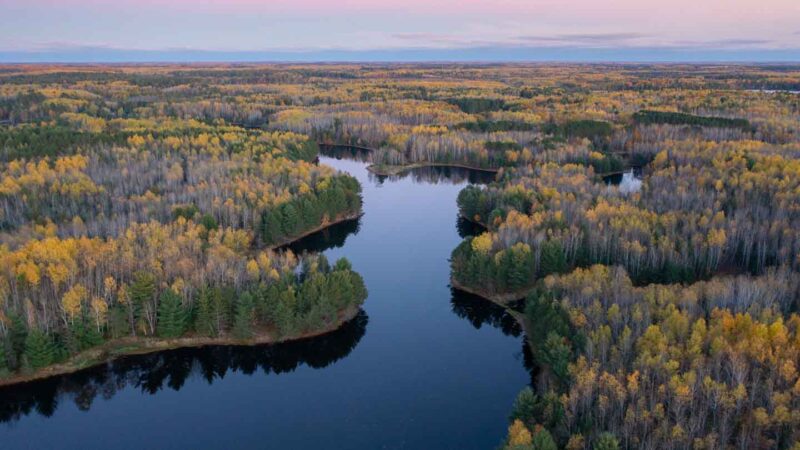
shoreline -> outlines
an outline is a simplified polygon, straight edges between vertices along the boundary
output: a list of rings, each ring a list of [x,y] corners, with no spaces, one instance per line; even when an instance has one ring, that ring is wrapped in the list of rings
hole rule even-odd
[[[251,346],[281,343],[315,337],[334,331],[356,316],[361,306],[338,312],[337,320],[322,329],[290,336],[275,337],[266,331],[257,332],[252,339],[241,340],[228,335],[215,337],[189,336],[170,339],[162,339],[155,337],[135,337],[131,336],[110,340],[97,347],[89,349],[68,358],[65,362],[53,364],[30,373],[18,373],[6,378],[0,378],[0,387],[26,383],[76,372],[110,362],[121,357],[153,353],[184,348],[211,346]],[[319,225],[296,236],[285,239],[278,243],[265,247],[271,251],[287,246],[308,236],[326,229],[337,224],[360,218],[364,213],[360,210],[357,212],[338,216],[333,220],[325,220]]]
[[[266,247],[267,249],[274,250],[287,246],[313,234],[324,230],[332,226],[345,222],[358,219],[365,214],[361,211],[351,214],[342,215],[333,220],[328,220],[324,221],[318,226],[299,235],[285,239],[278,243]]]
[[[515,301],[523,299],[533,290],[533,288],[529,288],[518,291],[500,294],[496,294],[490,293],[481,289],[464,286],[453,277],[451,275],[450,283],[453,288],[481,297],[498,305],[506,309],[510,309],[509,304]]]
[[[97,347],[88,349],[69,358],[65,362],[54,364],[26,374],[18,374],[5,378],[0,378],[0,387],[4,387],[32,382],[58,376],[70,374],[101,365],[110,363],[117,359],[129,356],[141,355],[185,348],[196,348],[210,346],[246,346],[271,345],[312,338],[321,336],[337,330],[343,325],[356,317],[361,309],[360,305],[355,307],[351,307],[337,313],[337,320],[320,329],[288,336],[277,337],[264,330],[257,332],[252,338],[242,340],[229,335],[215,337],[195,336],[189,336],[170,339],[162,339],[155,337],[127,337],[111,340]]]
[[[483,228],[487,231],[490,231],[489,226],[483,222],[474,220],[474,219],[467,216],[459,211],[458,216],[466,221],[471,223],[475,225],[481,226]]]
[[[525,314],[510,307],[509,303],[525,298],[532,289],[528,289],[519,292],[503,294],[490,294],[482,290],[466,287],[451,277],[451,286],[456,289],[480,297],[485,300],[495,304],[505,310],[519,325],[525,334],[524,339],[529,348],[533,351],[533,344],[528,337],[531,335],[528,321],[526,319]]]
[[[483,168],[457,163],[425,162],[417,162],[404,165],[388,165],[382,166],[375,164],[371,164],[367,166],[367,170],[372,173],[379,176],[386,176],[399,175],[410,170],[426,167],[452,167],[497,174],[501,168]],[[370,153],[374,153],[376,149],[357,145],[317,142],[319,147],[342,148],[353,149]]]
[[[335,147],[344,148],[348,148],[360,150],[362,151],[373,152],[375,151],[375,149],[367,147],[357,145],[343,144],[330,143],[322,142],[317,142],[318,147],[326,147],[337,148]]]
[[[372,164],[367,167],[367,170],[372,173],[379,176],[390,176],[399,175],[414,169],[429,167],[451,167],[496,174],[501,169],[484,168],[480,168],[464,164],[452,163],[421,162],[404,165],[379,166],[375,164]]]

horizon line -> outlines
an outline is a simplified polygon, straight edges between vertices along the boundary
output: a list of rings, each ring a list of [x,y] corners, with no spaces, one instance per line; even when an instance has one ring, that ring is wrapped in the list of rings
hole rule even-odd
[[[494,47],[476,47],[453,48],[312,49],[230,50],[178,49],[145,50],[104,47],[89,47],[16,50],[0,50],[0,64],[99,64],[217,63],[390,63],[653,63],[800,63],[800,48],[747,49],[743,48],[651,47],[534,47],[524,46]]]

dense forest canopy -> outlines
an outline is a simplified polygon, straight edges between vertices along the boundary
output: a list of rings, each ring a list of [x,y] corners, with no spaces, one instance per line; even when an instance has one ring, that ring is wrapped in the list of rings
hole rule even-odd
[[[132,338],[185,339],[178,344],[223,337],[219,342],[272,342],[329,330],[356,314],[367,293],[362,280],[344,259],[331,264],[321,255],[296,255],[276,248],[298,237],[335,222],[356,217],[361,213],[360,184],[352,177],[316,163],[318,144],[309,136],[286,131],[261,130],[215,118],[175,113],[171,107],[144,112],[149,103],[180,98],[186,106],[204,104],[205,88],[188,97],[158,83],[139,85],[109,72],[102,76],[86,71],[69,81],[38,84],[31,73],[29,83],[16,84],[13,75],[2,83],[0,142],[0,258],[4,269],[0,279],[0,373],[26,375],[56,363],[74,363],[78,354],[98,347],[109,348]]]
[[[5,375],[35,370],[122,336],[230,336],[245,340],[264,333],[289,337],[328,327],[365,300],[366,287],[345,259],[331,264],[323,257],[276,250],[277,246],[325,225],[361,214],[360,187],[355,179],[315,163],[319,144],[358,147],[378,172],[429,165],[451,165],[497,172],[492,184],[466,187],[457,198],[461,216],[486,228],[484,233],[466,239],[452,252],[452,284],[498,302],[527,297],[513,312],[526,331],[538,376],[514,403],[508,434],[502,446],[509,449],[722,448],[791,448],[800,442],[800,317],[798,313],[800,245],[800,67],[763,65],[558,65],[492,64],[250,65],[175,66],[9,66],[0,73],[0,371]],[[637,167],[642,182],[633,190],[610,185],[603,177]]]

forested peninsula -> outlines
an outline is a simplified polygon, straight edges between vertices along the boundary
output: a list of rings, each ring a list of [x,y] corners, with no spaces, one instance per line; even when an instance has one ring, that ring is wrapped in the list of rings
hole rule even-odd
[[[345,259],[330,264],[322,255],[296,255],[280,246],[339,222],[361,215],[360,185],[354,178],[314,163],[319,150],[314,140],[291,132],[253,130],[219,121],[202,121],[173,115],[162,108],[181,96],[164,89],[148,100],[161,106],[146,108],[137,101],[137,91],[150,88],[109,89],[112,79],[89,86],[64,83],[59,88],[38,84],[35,76],[24,82],[3,84],[2,114],[13,118],[14,125],[0,128],[2,179],[0,186],[0,278],[1,306],[0,385],[78,370],[123,355],[196,345],[274,343],[329,332],[356,315],[367,295],[363,281]],[[203,104],[199,93],[186,101]]]

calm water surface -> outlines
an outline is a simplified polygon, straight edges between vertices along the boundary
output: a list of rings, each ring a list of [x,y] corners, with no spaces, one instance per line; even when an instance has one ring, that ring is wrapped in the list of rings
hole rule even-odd
[[[642,169],[638,167],[628,169],[623,172],[606,176],[603,179],[606,185],[615,186],[624,194],[639,192],[641,190],[643,182],[643,176]]]
[[[493,449],[504,436],[511,404],[517,392],[530,382],[527,359],[519,330],[503,311],[482,300],[450,290],[448,256],[463,237],[476,231],[457,219],[456,195],[467,183],[486,181],[486,174],[448,169],[420,169],[401,177],[377,178],[365,171],[366,163],[339,156],[321,158],[321,162],[352,174],[362,182],[365,214],[361,219],[338,225],[290,246],[296,251],[324,251],[332,261],[345,255],[364,278],[370,294],[360,315],[341,329],[323,337],[283,345],[250,347],[215,347],[180,350],[123,359],[103,367],[0,391],[0,448],[181,448],[368,449]]]

